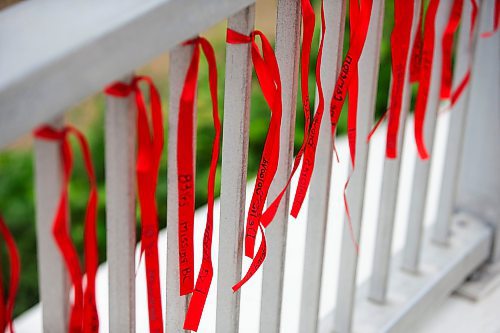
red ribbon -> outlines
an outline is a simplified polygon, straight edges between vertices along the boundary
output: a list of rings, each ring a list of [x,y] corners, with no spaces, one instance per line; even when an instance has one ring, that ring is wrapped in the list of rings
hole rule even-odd
[[[472,64],[470,58],[467,70],[457,87],[452,91],[451,87],[452,75],[452,58],[452,48],[453,38],[459,24],[463,3],[462,5],[463,0],[456,0],[453,4],[452,10],[442,41],[443,48],[442,77],[440,95],[442,99],[451,99],[451,107],[455,104],[464,92],[470,80]],[[478,6],[475,0],[471,0],[472,9],[471,10],[471,16],[469,42],[468,48],[472,54],[472,42],[477,20]]]
[[[311,117],[310,100],[308,87],[310,55],[315,23],[315,14],[309,0],[301,0],[302,11],[303,35],[301,58],[301,92],[304,116],[305,120],[304,133],[304,138],[301,146],[294,160],[292,170],[285,186],[262,215],[261,222],[265,228],[272,222],[276,214],[278,208],[289,186],[294,175],[302,160],[302,168],[301,173],[306,171],[311,165],[310,161],[305,160],[309,156],[305,154],[313,131],[319,131],[320,120],[318,111],[313,120],[313,126],[311,126]],[[324,110],[324,104],[323,91],[321,83],[320,70],[324,32],[324,27],[323,27],[316,68],[316,82],[319,100],[318,105],[319,110]],[[292,215],[296,216],[296,213],[292,210]]]
[[[395,22],[391,37],[392,73],[392,83],[389,107],[389,116],[386,145],[386,154],[387,158],[397,158],[397,141],[399,129],[404,86],[406,77],[406,69],[410,45],[412,22],[408,17],[413,18],[414,5],[413,1],[403,0],[396,0],[394,4],[394,18]]]
[[[233,30],[227,29],[227,42],[231,44],[240,44],[251,43],[252,57],[252,61],[264,96],[271,112],[271,118],[262,156],[258,170],[256,182],[253,193],[247,218],[245,244],[245,255],[250,258],[253,258],[252,264],[242,280],[232,287],[235,292],[254,275],[264,260],[266,255],[266,244],[264,232],[264,228],[261,222],[262,212],[268,193],[270,185],[275,175],[277,168],[279,156],[280,134],[282,111],[282,105],[281,82],[278,64],[273,49],[271,45],[263,33],[257,30],[253,31],[248,37]],[[256,255],[254,255],[255,240],[257,236],[258,230],[262,234],[262,239]],[[262,45],[262,55],[256,42],[256,37],[260,37]]]
[[[424,1],[422,0],[421,5],[419,18],[412,50],[410,64],[410,82],[413,83],[418,82],[420,78],[422,56],[423,42],[422,23],[423,19],[424,7]]]
[[[69,332],[99,332],[99,321],[96,304],[95,293],[95,280],[98,264],[98,253],[96,224],[97,220],[97,189],[95,175],[92,163],[90,150],[84,135],[78,130],[71,126],[67,126],[62,129],[55,129],[48,126],[43,126],[35,131],[35,135],[38,139],[60,141],[60,155],[62,160],[63,174],[63,182],[57,211],[54,219],[52,232],[70,275],[71,281],[74,288],[74,300],[71,306]],[[89,181],[90,189],[84,224],[84,269],[82,273],[80,262],[76,248],[71,238],[69,231],[68,211],[69,197],[68,189],[73,165],[73,157],[69,138],[70,134],[74,136],[77,140],[83,155],[86,170]],[[82,282],[84,272],[86,276],[86,286],[84,289]]]
[[[20,258],[17,246],[13,237],[6,225],[1,215],[0,216],[0,234],[4,240],[7,248],[10,260],[10,264],[9,268],[10,276],[8,298],[6,302],[5,301],[3,278],[3,273],[0,264],[0,331],[4,333],[7,328],[10,333],[14,333],[13,323],[12,319],[14,306],[20,279]]]
[[[137,155],[136,170],[138,193],[141,215],[141,251],[145,256],[146,276],[150,332],[163,333],[163,318],[160,287],[158,250],[157,246],[158,240],[158,218],[155,194],[158,180],[158,174],[164,142],[164,135],[162,109],[160,96],[151,78],[144,76],[135,76],[130,84],[117,82],[105,88],[105,93],[112,96],[124,98],[134,93],[137,109]],[[149,87],[151,122],[151,128],[148,119],[148,112],[140,86],[141,81],[146,83]]]
[[[355,82],[357,86],[357,64],[361,55],[368,29],[371,14],[372,0],[363,0],[360,7],[353,3],[351,7],[358,12],[353,14],[358,18],[359,23],[352,33],[351,44],[345,59],[335,87],[330,106],[332,133],[333,137],[344,101],[352,78],[356,76]],[[303,166],[299,180],[297,190],[292,207],[292,215],[296,217],[303,203],[311,178],[313,170],[320,125],[323,112],[323,108],[318,107],[313,121],[308,144],[308,149],[306,149]],[[355,127],[356,117],[354,110],[358,107],[351,103],[350,132],[349,136],[351,156],[354,161],[356,131]],[[317,75],[319,70],[319,65],[317,68]],[[324,21],[323,24],[323,34],[324,32]]]
[[[305,147],[303,149],[303,153],[302,166],[296,191],[291,210],[291,215],[296,218],[301,208],[305,198],[305,196],[309,187],[311,178],[315,163],[315,159],[316,149],[318,141],[321,123],[325,109],[324,94],[321,79],[321,67],[326,26],[324,14],[324,6],[322,1],[321,12],[321,22],[322,26],[321,31],[321,36],[316,66],[316,84],[319,98],[315,114],[311,125],[304,140]],[[309,79],[302,77],[303,82]],[[304,44],[306,41],[304,38]]]
[[[347,83],[347,88],[349,96],[348,101],[348,114],[347,118],[348,138],[352,167],[355,168],[356,144],[358,95],[359,85],[358,66],[359,58],[352,66],[352,79],[351,84]],[[350,29],[350,39],[352,44],[360,33],[363,37],[363,47],[365,42],[368,30],[371,13],[372,2],[369,5],[369,10],[363,7],[363,12],[365,16],[361,19],[361,9],[358,1],[350,1],[350,15],[349,19]],[[358,253],[359,251],[359,245],[354,234],[346,192],[352,173],[350,173],[344,186],[343,196],[345,209],[349,227],[350,237]],[[359,20],[368,20],[367,24],[365,27],[364,22]],[[364,31],[360,31],[357,29],[367,29]]]
[[[211,253],[212,247],[214,199],[214,192],[216,173],[219,155],[219,147],[221,128],[218,111],[217,90],[217,71],[215,54],[211,44],[204,38],[198,37],[187,42],[188,45],[194,45],[194,49],[182,91],[179,110],[177,148],[178,187],[179,193],[179,255],[181,295],[192,293],[184,324],[184,329],[197,331],[211,284],[213,276],[213,269]],[[203,240],[203,255],[200,270],[193,290],[194,271],[193,242],[194,214],[194,169],[193,158],[194,154],[193,139],[193,116],[200,55],[200,47],[206,57],[209,69],[209,83],[212,102],[212,111],[215,133],[212,146],[212,155],[208,180],[208,204],[207,217]]]
[[[439,4],[439,0],[430,0],[425,19],[424,34],[424,38],[421,63],[418,92],[416,101],[414,119],[414,129],[417,148],[420,158],[424,160],[429,158],[429,154],[425,145],[424,138],[424,121],[426,113],[428,96],[429,94],[432,67],[434,52],[435,28],[436,15]]]
[[[440,93],[441,99],[445,99],[450,98],[452,85],[452,62],[453,44],[454,36],[460,22],[463,5],[463,0],[454,0],[448,22],[443,34],[442,41],[442,69]]]

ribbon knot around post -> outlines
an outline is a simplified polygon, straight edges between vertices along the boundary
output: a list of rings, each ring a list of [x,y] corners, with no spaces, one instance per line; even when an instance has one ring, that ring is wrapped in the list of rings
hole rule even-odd
[[[163,333],[163,314],[161,300],[160,277],[158,246],[158,216],[156,202],[156,192],[160,162],[164,143],[164,135],[161,99],[152,79],[146,76],[135,76],[130,83],[116,82],[106,88],[104,93],[119,98],[124,98],[133,93],[136,104],[137,112],[137,156],[136,167],[137,189],[141,215],[141,252],[145,257],[147,293],[150,331]],[[150,117],[148,117],[148,109],[140,85],[144,83],[149,87],[150,111]]]
[[[230,44],[244,44],[251,43],[254,39],[254,32],[253,32],[249,35],[245,35],[238,32],[234,30],[228,28],[227,31],[226,38],[226,42]]]
[[[55,129],[45,125],[34,132],[36,138],[47,140],[60,141],[61,156],[63,173],[63,183],[57,211],[53,223],[52,233],[69,272],[74,289],[74,298],[70,313],[70,332],[99,332],[99,321],[96,304],[95,291],[95,281],[98,265],[97,222],[97,188],[94,170],[92,163],[90,149],[84,135],[74,127],[67,126],[62,129]],[[84,226],[84,268],[82,272],[77,251],[69,231],[68,211],[69,197],[68,188],[73,165],[73,159],[69,135],[75,136],[81,149],[90,186],[90,191],[86,211]],[[83,289],[83,278],[86,274],[86,285]]]

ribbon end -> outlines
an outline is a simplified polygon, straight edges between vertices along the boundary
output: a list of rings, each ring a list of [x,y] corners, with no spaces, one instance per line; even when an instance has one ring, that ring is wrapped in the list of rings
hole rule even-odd
[[[292,217],[296,219],[299,213],[301,208],[301,204],[298,204],[298,203],[294,201],[290,214]]]
[[[396,159],[397,157],[397,153],[396,149],[389,149],[391,150],[387,150],[386,154],[386,158],[391,159]]]
[[[245,238],[245,256],[252,259],[254,258],[254,250],[256,235],[252,235],[247,232],[247,234]]]
[[[419,149],[419,156],[421,160],[428,160],[429,158],[430,157],[428,152],[426,148],[424,147],[423,147]]]

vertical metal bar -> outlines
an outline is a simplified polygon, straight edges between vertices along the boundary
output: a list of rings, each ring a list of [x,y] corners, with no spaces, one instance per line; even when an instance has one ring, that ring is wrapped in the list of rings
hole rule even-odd
[[[107,237],[107,251],[109,286],[109,331],[114,332],[135,332],[135,254],[136,234],[135,229],[136,225],[135,208],[135,155],[136,111],[134,102],[132,97],[125,98],[115,98],[108,95],[105,128],[106,193]],[[123,82],[129,82],[132,77],[126,77]]]
[[[417,272],[418,270],[426,205],[428,186],[432,157],[435,130],[440,99],[439,95],[440,91],[442,60],[442,36],[448,20],[452,3],[451,1],[441,1],[438,8],[435,27],[434,56],[432,66],[430,87],[424,124],[424,139],[431,156],[428,160],[422,160],[417,156],[415,164],[411,201],[409,215],[406,239],[406,244],[403,253],[402,268],[410,272]]]
[[[500,68],[497,63],[500,58],[500,34],[498,31],[488,38],[478,38],[474,58],[470,88],[470,96],[466,108],[470,110],[467,115],[465,133],[460,163],[460,173],[458,179],[457,201],[456,205],[458,210],[464,210],[491,224],[495,231],[491,259],[495,263],[500,262],[500,177],[498,171],[500,167],[500,151],[497,146],[500,141],[500,119],[499,115],[500,105],[499,89],[500,85]],[[492,31],[494,22],[495,1],[482,1],[478,27],[479,32]]]
[[[358,99],[357,134],[355,168],[352,174],[346,193],[347,201],[349,205],[352,226],[349,226],[349,222],[346,216],[343,226],[336,307],[334,326],[336,332],[350,332],[353,314],[353,307],[355,299],[358,254],[351,235],[350,228],[352,227],[353,236],[359,242],[361,232],[364,195],[369,146],[366,140],[373,122],[378,79],[380,47],[383,28],[384,6],[384,0],[375,0],[373,6],[366,41],[359,63],[359,89],[360,93]]]
[[[69,311],[69,277],[62,257],[53,238],[52,227],[58,204],[62,185],[62,168],[59,142],[34,139],[35,157],[35,167],[36,207],[36,227],[39,280],[39,285],[42,307],[43,328],[45,332],[64,332],[68,331]],[[52,126],[61,127],[64,119],[59,118],[52,122]]]
[[[449,231],[455,200],[455,195],[458,183],[457,181],[459,173],[460,160],[463,144],[463,138],[465,130],[465,122],[468,112],[467,106],[469,98],[470,84],[465,89],[463,95],[451,109],[450,122],[444,162],[444,171],[442,175],[442,182],[436,221],[434,227],[433,240],[438,243],[443,244],[448,243]],[[465,1],[460,24],[460,29],[456,54],[456,60],[454,69],[453,88],[456,88],[466,73],[473,60],[473,52],[479,29],[476,28],[472,43],[470,40],[471,16],[472,7],[470,1]]]
[[[332,163],[332,145],[329,112],[324,112],[317,148],[315,167],[313,173],[309,192],[305,255],[301,296],[300,321],[299,332],[317,332],[318,322],[320,295],[322,276],[326,228],[328,219],[328,207],[330,190]],[[345,12],[345,2],[336,0],[324,0],[323,4],[326,20],[326,26],[321,73],[325,102],[326,109],[332,96],[342,58],[342,52],[344,32]],[[316,92],[316,105],[318,97]]]
[[[301,28],[301,9],[299,1],[291,0],[279,0],[277,12],[276,43],[276,54],[280,70],[282,86],[283,113],[280,136],[280,157],[275,178],[270,188],[269,196],[272,200],[279,194],[286,183],[290,174],[293,156],[298,67],[300,34]],[[289,189],[279,207],[274,222],[266,229],[266,235],[268,246],[267,259],[264,261],[260,318],[260,332],[280,332],[282,300],[288,215],[289,199]]]
[[[226,48],[226,74],[224,104],[223,141],[222,146],[221,199],[220,234],[219,238],[217,304],[216,315],[216,332],[221,333],[237,332],[239,327],[240,291],[233,293],[232,288],[233,284],[240,280],[242,267],[243,228],[245,214],[245,197],[247,174],[249,116],[250,106],[250,94],[252,74],[250,44],[228,44]],[[243,34],[250,34],[254,26],[254,5],[251,5],[228,19],[228,27]]]
[[[392,159],[384,158],[384,165],[379,208],[377,231],[375,243],[372,272],[368,297],[372,300],[384,304],[386,297],[391,256],[392,241],[397,199],[403,142],[407,115],[410,106],[411,86],[409,75],[407,75],[404,84],[398,138],[397,138],[399,153],[396,158]],[[414,10],[410,48],[411,52],[415,38],[420,14],[421,0],[414,0]],[[409,73],[411,55],[409,51],[406,72]]]
[[[167,207],[167,273],[166,292],[167,296],[166,309],[166,332],[188,332],[183,329],[183,325],[189,300],[188,296],[180,296],[178,246],[178,205],[177,162],[177,143],[178,127],[179,105],[185,78],[189,65],[193,49],[192,45],[179,46],[170,52],[169,80],[169,85],[170,89],[169,98],[168,131],[168,151],[167,176],[168,180]],[[193,113],[194,130],[197,122],[196,112]],[[193,140],[194,148],[196,145],[196,129],[193,133]]]

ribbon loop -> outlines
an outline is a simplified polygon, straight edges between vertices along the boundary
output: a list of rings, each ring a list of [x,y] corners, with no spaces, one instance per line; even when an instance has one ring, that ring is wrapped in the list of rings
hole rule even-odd
[[[144,252],[145,259],[149,322],[150,332],[163,333],[163,314],[161,301],[160,278],[158,247],[158,217],[155,194],[158,180],[158,175],[164,142],[164,135],[161,99],[152,79],[146,76],[135,76],[130,83],[116,82],[106,88],[105,93],[114,97],[123,98],[133,93],[135,98],[137,110],[137,157],[136,166],[137,188],[141,217],[141,256]],[[148,117],[148,111],[140,85],[145,82],[149,88],[150,106],[150,117]],[[151,127],[149,119],[151,119]]]
[[[98,264],[97,232],[96,228],[97,216],[97,188],[94,170],[92,164],[90,149],[84,135],[74,127],[68,126],[58,130],[48,126],[43,126],[35,131],[35,137],[45,140],[60,141],[61,158],[63,169],[63,183],[57,211],[54,219],[52,231],[54,238],[68,269],[74,289],[74,300],[70,310],[70,332],[99,332],[99,321],[96,304],[95,293],[95,280]],[[81,149],[90,186],[90,191],[86,211],[84,226],[84,270],[80,266],[80,262],[76,248],[69,232],[68,210],[69,196],[68,190],[73,162],[71,147],[69,140],[69,135],[73,135],[77,140]],[[85,273],[87,282],[84,289],[82,280]]]
[[[179,107],[177,146],[177,159],[179,200],[178,204],[179,224],[179,274],[181,295],[192,293],[184,323],[184,329],[197,331],[211,284],[213,275],[213,267],[211,255],[212,246],[215,187],[215,181],[220,149],[221,126],[218,112],[217,71],[215,53],[209,41],[202,37],[197,37],[184,44],[194,46],[193,52],[181,95]],[[209,72],[209,85],[212,102],[212,114],[215,132],[213,140],[211,161],[208,180],[208,209],[203,241],[203,250],[202,263],[194,286],[194,247],[193,242],[194,230],[194,207],[195,197],[193,132],[194,133],[193,115],[195,111],[195,98],[198,76],[200,53],[200,47],[207,60]]]
[[[217,98],[217,66],[214,51],[209,41],[202,37],[198,37],[193,40],[194,50],[184,83],[179,106],[179,114],[177,138],[177,168],[179,175],[178,181],[179,199],[179,244],[185,244],[179,247],[179,266],[181,295],[192,293],[184,323],[184,329],[197,331],[213,278],[212,251],[212,244],[215,189],[215,181],[220,147],[221,126],[219,116],[219,108]],[[196,92],[200,54],[200,46],[207,60],[210,92],[212,103],[212,111],[215,133],[212,145],[212,155],[208,179],[208,209],[203,240],[203,253],[201,267],[193,290],[194,272],[194,248],[193,244],[194,214],[194,163],[193,158],[194,154],[193,139],[194,126],[193,115],[195,111],[194,99]]]

